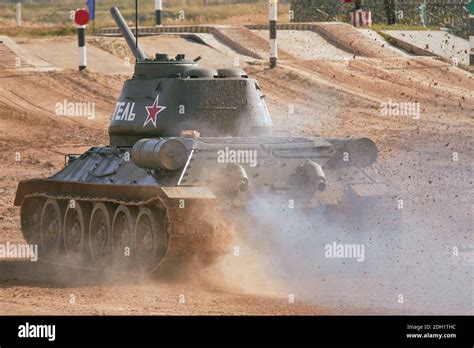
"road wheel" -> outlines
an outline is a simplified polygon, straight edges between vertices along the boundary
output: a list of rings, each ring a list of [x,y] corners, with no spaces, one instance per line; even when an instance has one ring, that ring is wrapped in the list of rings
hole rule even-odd
[[[130,207],[123,205],[117,207],[114,215],[112,225],[112,249],[114,266],[122,267],[131,265],[131,258],[134,252],[132,243],[137,213],[137,209],[134,207]]]
[[[100,202],[95,204],[91,214],[89,229],[89,247],[92,260],[96,264],[102,266],[110,262],[112,257],[112,229],[113,209],[110,204]]]
[[[163,211],[157,208],[141,207],[136,221],[134,238],[135,242],[135,247],[136,263],[141,274],[148,274],[155,270],[166,255],[167,249],[167,244],[165,215]]]
[[[64,216],[64,223],[63,227],[65,252],[70,261],[76,262],[84,259],[86,254],[86,237],[88,234],[90,208],[88,203],[71,200],[68,204]]]
[[[54,199],[48,199],[45,203],[42,211],[41,218],[40,238],[41,242],[41,248],[46,257],[50,259],[56,258],[59,254],[61,250],[63,218],[62,220],[64,209],[64,204]]]

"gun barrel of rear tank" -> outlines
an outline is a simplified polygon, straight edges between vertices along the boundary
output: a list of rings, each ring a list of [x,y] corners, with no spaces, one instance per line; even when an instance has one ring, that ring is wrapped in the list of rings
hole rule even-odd
[[[120,11],[117,7],[111,7],[110,12],[118,27],[125,39],[129,47],[138,61],[143,61],[147,59],[147,57],[141,47],[137,45],[136,39],[132,32],[126,23]]]

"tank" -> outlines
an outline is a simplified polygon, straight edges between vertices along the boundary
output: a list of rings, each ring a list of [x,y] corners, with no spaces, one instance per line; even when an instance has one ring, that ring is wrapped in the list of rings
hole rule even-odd
[[[386,185],[380,183],[369,173],[377,158],[377,146],[368,138],[281,137],[272,135],[272,122],[259,83],[240,69],[205,69],[198,66],[198,59],[188,60],[182,53],[171,58],[164,54],[156,54],[154,58],[146,57],[117,8],[112,8],[111,13],[132,51],[137,58],[133,78],[126,80],[111,119],[109,129],[110,144],[105,147],[93,147],[81,155],[68,155],[64,168],[51,177],[20,181],[14,204],[21,207],[21,228],[27,243],[39,245],[40,259],[147,274],[166,265],[179,265],[181,261],[196,257],[209,263],[221,253],[229,238],[215,216],[239,220],[248,218],[248,212],[262,197],[273,206],[306,211],[324,211],[334,218],[352,222],[352,217],[367,213],[375,220],[375,206],[394,199],[386,190]],[[387,223],[387,215],[384,209],[383,223]],[[350,228],[357,232],[355,225]]]

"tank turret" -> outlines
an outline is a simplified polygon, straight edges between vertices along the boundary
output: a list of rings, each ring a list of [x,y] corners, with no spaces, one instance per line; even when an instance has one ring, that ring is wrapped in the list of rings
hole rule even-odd
[[[117,7],[113,7],[111,13],[127,43],[137,59],[133,77],[125,82],[122,92],[111,117],[109,132],[111,145],[122,146],[130,146],[142,138],[180,136],[183,131],[193,130],[198,132],[203,136],[220,136],[261,135],[269,132],[272,122],[257,81],[250,78],[242,69],[210,69],[200,68],[196,62],[200,59],[187,60],[184,54],[178,54],[172,59],[165,54],[157,53],[153,60],[147,57],[121,15]]]

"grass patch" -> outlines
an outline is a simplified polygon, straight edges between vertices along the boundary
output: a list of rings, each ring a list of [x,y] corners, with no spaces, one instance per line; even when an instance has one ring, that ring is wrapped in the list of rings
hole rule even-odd
[[[19,37],[17,36],[26,37],[49,37],[64,36],[77,35],[76,29],[72,27],[58,27],[36,28],[19,28],[13,27],[15,28],[3,28],[1,31],[2,35],[13,37]]]
[[[373,23],[371,28],[374,30],[379,32],[383,30],[394,30],[415,31],[440,31],[439,27],[435,26],[429,26],[425,27],[416,25],[404,24],[389,25],[380,23]]]

